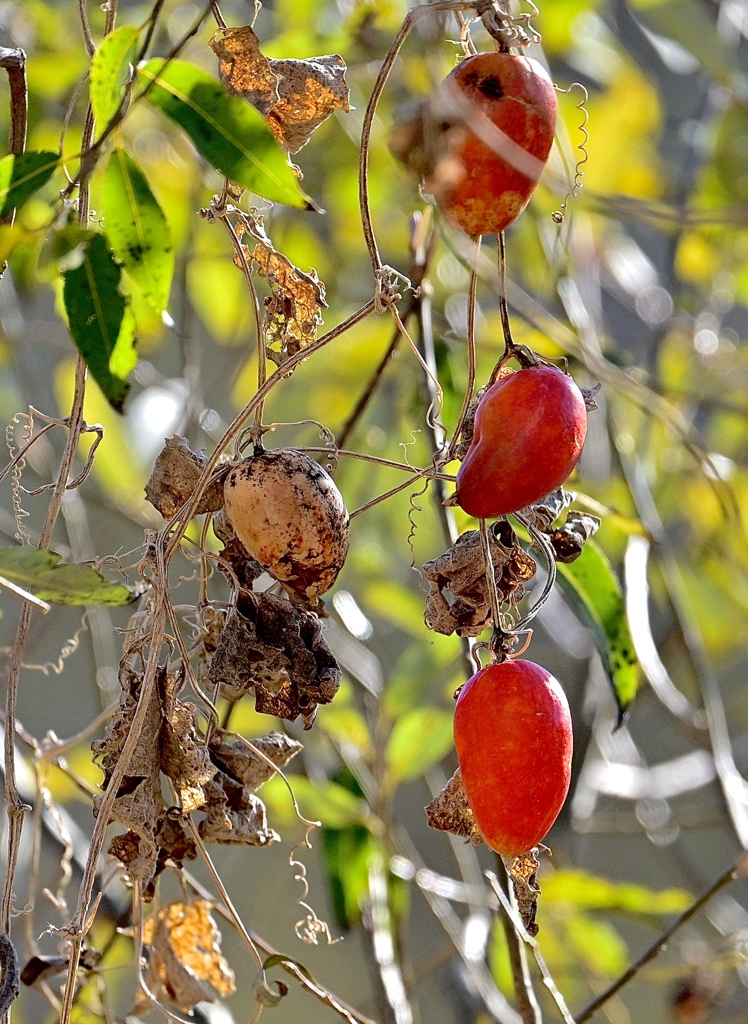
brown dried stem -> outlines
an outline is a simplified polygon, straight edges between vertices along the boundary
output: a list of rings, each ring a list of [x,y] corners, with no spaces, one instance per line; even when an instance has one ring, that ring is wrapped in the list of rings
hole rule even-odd
[[[7,70],[10,95],[10,116],[9,153],[16,155],[24,152],[26,139],[28,108],[28,97],[26,75],[26,52],[20,48],[10,48],[0,47],[0,68]]]
[[[447,457],[448,460],[454,456],[454,451],[464,427],[465,422],[472,397],[476,376],[475,319],[478,272],[478,258],[480,253],[481,239],[479,235],[474,241],[475,245],[471,265],[468,295],[467,320],[467,334],[468,378],[462,404]]]

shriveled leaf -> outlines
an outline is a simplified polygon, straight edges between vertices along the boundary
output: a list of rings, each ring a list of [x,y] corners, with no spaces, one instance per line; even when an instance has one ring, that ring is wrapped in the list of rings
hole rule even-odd
[[[593,515],[574,510],[568,512],[565,524],[553,531],[550,537],[556,560],[568,564],[580,557],[586,543],[596,532],[600,525],[600,519]]]
[[[191,1011],[196,1004],[204,1000],[213,1001],[204,981],[223,997],[235,992],[234,974],[221,952],[221,936],[211,914],[211,903],[197,899],[189,903],[177,902],[166,904],[144,923],[143,942],[150,947],[150,976],[158,983],[157,993],[165,993],[168,999],[186,1012]]]
[[[460,536],[451,548],[444,554],[424,565],[424,573],[429,583],[425,621],[434,631],[448,635],[455,632],[460,636],[477,636],[485,629],[490,616],[491,606],[485,572],[485,559],[479,531],[468,531]],[[494,577],[500,601],[518,603],[525,594],[524,583],[532,578],[536,570],[536,563],[520,546],[513,530],[506,521],[500,521],[489,533],[489,543],[494,569]]]
[[[134,600],[137,595],[133,589],[121,584],[110,583],[92,565],[77,563],[63,563],[60,555],[52,551],[26,546],[0,547],[0,575],[48,602],[65,605],[125,605]]]
[[[210,754],[213,761],[220,769],[245,785],[247,789],[254,792],[275,775],[274,766],[281,769],[298,753],[304,748],[302,744],[283,733],[275,732],[251,740],[216,728],[211,735]]]
[[[536,850],[534,849],[513,858],[506,858],[505,863],[508,876],[511,881],[517,904],[517,908],[527,932],[532,936],[537,935],[539,930],[536,920],[538,905],[538,898],[541,892],[540,888],[537,883],[537,874],[539,863]]]
[[[570,565],[558,564],[558,578],[561,586],[591,630],[611,683],[621,717],[636,696],[640,677],[640,671],[626,616],[624,600],[620,584],[608,559],[594,541],[586,544],[580,557]]]
[[[139,29],[131,26],[122,26],[109,33],[102,41],[92,59],[89,78],[89,84],[91,104],[99,132],[104,129],[117,110],[121,101],[123,89],[128,81],[136,58]]]
[[[244,844],[252,846],[264,846],[281,839],[268,825],[265,805],[250,789],[219,770],[205,786],[206,803],[202,809],[208,815],[199,823],[199,834],[204,841],[222,844]]]
[[[107,238],[114,254],[155,311],[160,314],[167,306],[174,266],[174,252],[168,223],[140,168],[124,150],[117,148],[112,152],[105,174],[103,186],[104,212]]]
[[[440,760],[452,748],[453,719],[448,712],[435,707],[420,707],[400,716],[394,727],[386,748],[386,760],[390,781],[393,785],[418,777]]]
[[[241,598],[229,618],[209,667],[209,679],[220,686],[224,699],[237,700],[250,690],[254,690],[256,711],[293,721],[301,714],[306,728],[312,727],[318,704],[331,703],[340,685],[341,672],[323,634],[321,623],[317,616],[273,595],[248,593]]]
[[[19,209],[32,195],[49,181],[60,160],[59,154],[47,151],[28,151],[17,155],[8,155],[0,160],[0,199],[2,203],[0,210],[0,217],[5,217],[15,209]]]
[[[318,279],[314,271],[310,274],[306,274],[296,267],[267,240],[256,245],[251,255],[256,265],[258,274],[267,280],[273,294],[265,299],[265,313],[263,326],[269,346],[268,355],[279,367],[288,358],[309,345],[316,339],[318,327],[322,324],[321,310],[327,307],[324,284]]]
[[[167,519],[171,519],[192,495],[207,460],[205,452],[193,452],[186,439],[177,434],[166,439],[164,447],[157,457],[154,467],[145,489],[146,499]],[[206,491],[196,510],[196,514],[219,511],[223,506],[223,487],[221,481],[216,481]]]
[[[656,890],[634,883],[613,881],[576,868],[562,868],[546,876],[543,883],[544,899],[550,904],[567,904],[574,907],[593,910],[617,911],[639,915],[662,914],[680,914],[693,903],[693,895],[685,890],[675,888]]]
[[[183,129],[206,160],[233,181],[268,200],[305,209],[308,203],[284,151],[271,132],[260,113],[238,97],[227,95],[220,84],[200,68],[182,61],[175,60],[166,65],[162,59],[154,59],[139,67],[138,72],[145,84],[156,82],[146,95],[149,101]]]
[[[102,234],[92,232],[81,265],[64,273],[63,297],[71,336],[94,378],[112,407],[121,413],[130,387],[125,378],[136,364],[137,356],[134,345],[134,317],[126,315],[126,300],[119,290],[121,269],[114,259]]]
[[[188,814],[204,805],[206,801],[204,786],[215,774],[216,770],[210,759],[209,752],[203,738],[197,732],[197,712],[194,705],[176,699],[175,679],[168,676],[164,678],[162,697],[163,705],[162,710],[163,718],[159,743],[159,768],[171,780],[178,795],[182,812]]]
[[[439,830],[446,831],[465,839],[469,843],[477,845],[485,842],[479,829],[465,792],[460,769],[458,768],[443,789],[430,803],[426,808],[427,822],[430,827]]]
[[[293,153],[302,148],[317,128],[336,110],[350,111],[349,94],[345,78],[346,66],[340,55],[328,55],[303,59],[268,59],[261,52],[259,40],[250,26],[218,29],[209,44],[219,58],[219,76],[227,88],[256,106],[266,117],[271,128],[279,140]]]

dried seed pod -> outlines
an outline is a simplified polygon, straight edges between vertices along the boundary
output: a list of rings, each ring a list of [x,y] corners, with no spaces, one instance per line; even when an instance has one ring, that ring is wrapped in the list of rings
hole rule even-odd
[[[342,497],[328,473],[308,456],[292,448],[260,452],[243,460],[230,471],[224,485],[225,513],[237,536],[252,557],[289,590],[303,599],[313,602],[333,585],[347,555],[349,540],[349,518]]]

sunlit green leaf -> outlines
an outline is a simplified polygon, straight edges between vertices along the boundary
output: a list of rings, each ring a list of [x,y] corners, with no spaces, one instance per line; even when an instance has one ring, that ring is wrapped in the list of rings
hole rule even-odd
[[[80,265],[64,274],[63,298],[71,335],[92,375],[110,403],[118,412],[122,412],[129,385],[124,379],[136,363],[133,317],[126,315],[126,300],[119,290],[121,270],[108,248],[104,235],[93,232]]]
[[[629,962],[628,948],[624,940],[614,927],[607,922],[594,918],[587,914],[575,913],[567,916],[564,920],[564,927],[570,948],[588,969],[603,977],[614,978],[621,974]]]
[[[143,174],[132,158],[123,149],[114,149],[105,172],[103,194],[106,235],[115,256],[150,303],[160,314],[165,308],[168,300],[174,265],[174,255],[170,231],[166,219]]]
[[[612,881],[579,869],[567,868],[558,870],[543,877],[543,899],[546,904],[565,903],[590,910],[620,911],[635,914],[674,914],[683,912],[693,901],[692,895],[685,890],[673,888],[658,891],[633,883]]]
[[[636,695],[640,677],[640,672],[627,621],[623,596],[620,584],[610,563],[599,547],[592,541],[588,541],[581,556],[570,565],[558,564],[558,579],[562,588],[593,633],[598,649],[611,682],[621,715],[628,708]]]
[[[109,582],[89,564],[62,563],[60,554],[50,551],[28,546],[0,547],[0,575],[48,602],[64,605],[123,605],[133,601],[133,591],[126,586]]]
[[[51,177],[60,160],[58,154],[46,151],[34,152],[30,151],[19,155],[10,155],[0,159],[0,198],[2,202],[0,216],[5,216],[15,209],[19,209],[33,193],[42,188]]]
[[[328,781],[321,784],[313,783],[305,776],[285,774],[297,799],[301,813],[307,818],[320,821],[324,825],[334,828],[343,828],[355,823],[359,823],[366,814],[366,806],[361,799],[344,787],[332,781]],[[262,788],[262,798],[272,815],[279,815],[289,821],[295,817],[290,796],[283,780],[277,774]]]
[[[453,743],[453,719],[448,712],[435,707],[419,707],[398,718],[387,745],[386,759],[390,780],[394,784],[418,777],[448,753]]]
[[[90,72],[90,95],[93,111],[99,130],[105,128],[117,109],[121,101],[123,89],[130,75],[132,66],[136,59],[139,30],[131,26],[122,26],[109,34],[103,39],[92,60]]]
[[[262,115],[242,98],[228,95],[217,80],[196,66],[177,60],[167,63],[156,58],[137,69],[144,83],[156,82],[147,95],[148,100],[182,128],[205,159],[234,182],[271,201],[302,208],[309,206],[285,153],[268,128]]]

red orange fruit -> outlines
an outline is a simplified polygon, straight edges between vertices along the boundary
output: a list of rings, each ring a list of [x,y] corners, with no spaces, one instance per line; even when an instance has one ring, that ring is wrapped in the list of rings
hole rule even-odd
[[[487,666],[475,674],[461,690],[455,710],[454,737],[465,792],[479,828],[489,846],[502,855],[515,856],[530,850],[544,838],[561,810],[569,788],[572,752],[572,725],[568,704],[561,686],[549,672],[532,661],[516,660]]]

